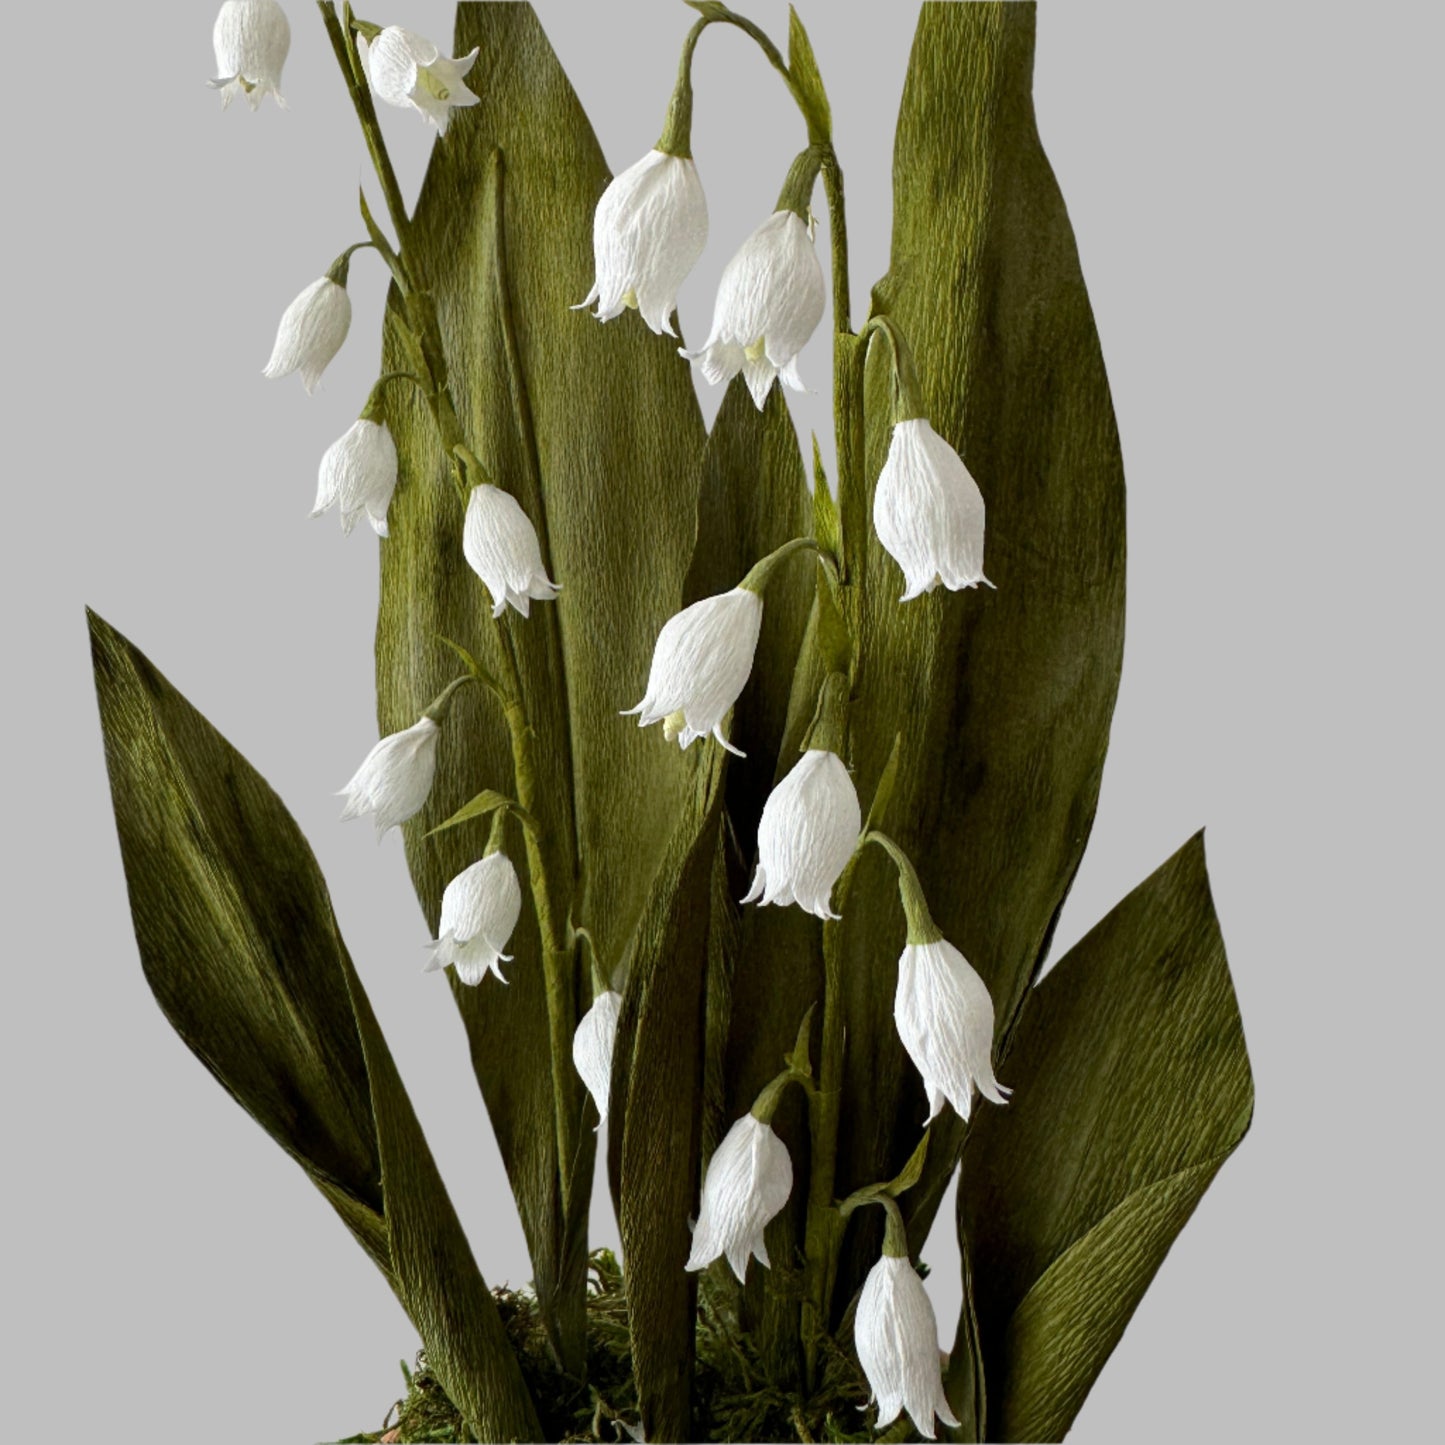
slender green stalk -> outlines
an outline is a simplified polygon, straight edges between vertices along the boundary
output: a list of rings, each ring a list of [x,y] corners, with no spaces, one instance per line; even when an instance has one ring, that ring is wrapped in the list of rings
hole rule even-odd
[[[407,247],[411,224],[360,63],[349,4],[342,23],[331,0],[317,0],[386,201],[399,249],[390,256],[401,293],[406,325],[427,378],[426,395],[445,454],[450,461],[463,508],[476,478],[470,472],[476,456],[468,446],[453,400],[435,305]],[[573,952],[562,929],[537,828],[523,828],[529,876],[542,947],[548,1012],[559,1176],[564,1216],[570,1214],[575,1164],[572,1118],[567,1104],[574,1092],[569,1074],[574,1003],[570,977]],[[514,639],[506,626],[493,622],[503,666],[504,712],[509,730],[517,801],[529,816],[536,817],[537,774],[533,750],[533,735],[526,711]]]

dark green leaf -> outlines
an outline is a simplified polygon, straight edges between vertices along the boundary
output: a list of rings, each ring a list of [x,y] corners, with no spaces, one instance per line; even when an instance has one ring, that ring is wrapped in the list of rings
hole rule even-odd
[[[93,659],[116,817],[142,966],[159,1004],[184,1041],[242,1107],[303,1167],[387,1278],[410,1316],[449,1395],[487,1439],[538,1439],[538,1422],[492,1297],[481,1277],[340,935],[315,858],[282,802],[251,767],[125,638],[90,613]]]
[[[1253,1110],[1253,1087],[1241,1024],[1207,878],[1202,834],[1197,836],[1115,908],[1032,992],[1000,1074],[1015,1093],[1006,1108],[982,1107],[965,1146],[959,1196],[959,1226],[971,1272],[988,1388],[990,1440],[1061,1440],[1172,1242],[1220,1166],[1246,1132]]]
[[[1117,685],[1123,638],[1124,491],[1119,446],[1105,373],[1066,209],[1036,134],[1030,91],[1036,9],[1028,5],[924,5],[904,90],[894,158],[894,228],[890,271],[874,291],[874,309],[891,315],[915,353],[928,415],[975,475],[988,505],[987,571],[998,591],[935,592],[901,605],[902,574],[872,537],[857,584],[862,586],[862,656],[852,711],[853,766],[861,797],[870,797],[901,732],[901,763],[889,813],[890,829],[915,861],[936,920],[989,984],[1004,1038],[1038,966],[1091,827]],[[843,1132],[838,1194],[895,1173],[927,1110],[922,1087],[897,1038],[891,1011],[904,926],[891,864],[870,852],[860,860],[842,931],[848,1050],[842,1117],[868,1121]],[[822,983],[818,942],[809,937],[792,947],[743,948],[737,977],[738,1017],[731,1058],[735,1102],[751,1096]],[[954,1169],[962,1129],[949,1110],[936,1123],[924,1178],[903,1200],[914,1248],[920,1246]],[[836,1319],[878,1253],[878,1210],[867,1210],[852,1220],[833,1304]],[[877,476],[890,437],[887,346],[875,346],[868,366],[868,480]]]
[[[601,149],[530,5],[459,6],[455,53],[481,48],[472,77],[481,102],[455,114],[445,140],[436,146],[415,212],[406,262],[436,307],[466,441],[491,477],[516,496],[537,527],[550,573],[564,588],[556,602],[534,604],[530,620],[502,619],[514,642],[542,780],[536,811],[561,916],[589,929],[608,972],[620,961],[685,801],[689,773],[679,752],[616,714],[642,696],[657,630],[677,608],[696,523],[692,479],[705,437],[689,371],[671,338],[653,336],[634,312],[603,325],[573,306],[592,284],[591,215],[609,177]],[[505,676],[487,617],[488,595],[460,556],[462,510],[423,399],[397,388],[391,419],[402,467],[383,559],[377,643],[379,715],[384,732],[407,725],[452,676],[455,665],[433,638],[455,639],[496,675]],[[586,1269],[585,1210],[571,1228],[562,1219],[552,1112],[549,1039],[537,925],[527,909],[513,942],[517,961],[507,990],[454,989],[467,1029],[473,1060],[523,1220],[544,1316],[569,1363],[580,1370]],[[435,927],[444,884],[478,855],[480,841],[463,829],[423,842],[424,833],[481,791],[511,787],[510,751],[500,709],[477,688],[458,695],[444,730],[431,802],[406,830],[409,862],[422,908]],[[582,1180],[590,1181],[593,1138],[581,1083],[566,1069]],[[411,363],[393,295],[382,369]],[[587,971],[572,957],[577,1013],[589,997]],[[639,518],[646,519],[648,546],[637,546]]]
[[[789,69],[802,97],[808,113],[808,127],[810,140],[821,141],[831,136],[831,111],[821,76],[808,35],[794,7],[789,5]]]
[[[924,1166],[927,1156],[930,1136],[929,1131],[925,1129],[919,1142],[904,1167],[897,1176],[882,1187],[884,1193],[896,1198],[914,1187],[922,1176]]]

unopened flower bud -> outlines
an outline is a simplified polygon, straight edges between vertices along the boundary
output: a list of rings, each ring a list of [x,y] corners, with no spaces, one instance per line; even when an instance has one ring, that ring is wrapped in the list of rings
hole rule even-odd
[[[607,989],[597,995],[592,1006],[581,1020],[574,1034],[573,1057],[576,1069],[592,1097],[600,1114],[599,1125],[607,1119],[610,1093],[612,1066],[622,1000],[620,993]]]
[[[414,726],[383,738],[373,747],[341,794],[346,800],[341,817],[345,820],[373,814],[378,837],[416,814],[425,804],[434,778],[439,727],[431,717],[423,716]]]
[[[314,391],[323,372],[345,341],[351,321],[351,302],[345,286],[328,276],[319,279],[304,289],[286,309],[280,321],[271,357],[263,371],[266,379],[278,379],[298,371],[308,394]]]
[[[278,0],[227,0],[220,8],[212,33],[218,76],[208,83],[221,93],[224,109],[239,94],[244,94],[254,112],[266,94],[273,95],[278,105],[285,109],[285,102],[279,91],[282,70],[289,51],[291,35],[287,18]]]
[[[546,576],[536,529],[516,499],[495,485],[483,484],[473,488],[468,501],[463,530],[463,552],[468,563],[484,583],[493,599],[493,617],[499,617],[508,605],[527,618],[531,600],[551,601],[561,589]]]

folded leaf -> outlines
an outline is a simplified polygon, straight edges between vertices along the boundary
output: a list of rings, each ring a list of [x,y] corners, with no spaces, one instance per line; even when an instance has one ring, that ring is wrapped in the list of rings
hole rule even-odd
[[[89,615],[96,680],[116,818],[143,970],[158,1002],[181,1037],[224,1087],[306,1171],[384,1274],[415,1324],[440,1381],[485,1439],[539,1439],[537,1419],[494,1301],[479,1272],[339,932],[320,870],[294,819],[260,776],[126,639],[93,613]]]
[[[1243,1137],[1253,1112],[1253,1087],[1240,1019],[1208,884],[1202,836],[1198,835],[1111,912],[1031,993],[1000,1074],[1014,1094],[1007,1107],[981,1110],[964,1146],[957,1219],[972,1279],[987,1390],[989,1440],[1061,1440],[1175,1237],[1221,1164]]]

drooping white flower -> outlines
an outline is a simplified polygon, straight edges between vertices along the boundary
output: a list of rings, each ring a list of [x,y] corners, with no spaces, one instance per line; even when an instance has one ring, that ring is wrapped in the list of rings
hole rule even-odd
[[[499,964],[511,958],[503,952],[520,917],[522,896],[515,868],[505,854],[497,850],[462,871],[448,883],[443,894],[438,938],[433,942],[433,954],[424,971],[439,971],[452,964],[459,979],[470,987],[478,985],[489,971],[505,983]]]
[[[398,453],[387,425],[361,417],[326,451],[320,463],[316,500],[311,516],[318,517],[334,505],[338,506],[343,532],[349,535],[357,520],[365,513],[378,536],[388,536],[387,513],[398,480]]]
[[[934,1416],[950,1427],[960,1424],[951,1411],[943,1386],[936,1316],[922,1281],[908,1258],[884,1254],[868,1273],[855,1313],[854,1336],[859,1360],[878,1404],[877,1430],[885,1429],[905,1408],[919,1432],[929,1440],[935,1439]]]
[[[861,828],[861,811],[855,787],[841,758],[827,749],[810,749],[771,793],[764,806],[758,833],[759,860],[753,883],[743,902],[760,901],[762,905],[794,903],[821,918],[836,918],[830,907],[831,891],[856,849]]]
[[[581,1020],[574,1034],[573,1047],[574,1065],[596,1104],[600,1116],[599,1125],[607,1119],[613,1058],[622,1001],[619,993],[609,989],[597,995],[592,1006]]]
[[[875,492],[872,516],[879,541],[903,570],[907,587],[900,600],[909,601],[941,584],[950,590],[974,587],[983,582],[984,504],[981,492],[957,452],[922,417],[896,423]]]
[[[286,108],[279,89],[283,66],[288,55],[291,37],[288,19],[277,0],[227,0],[220,8],[212,33],[218,76],[208,83],[222,94],[223,108],[228,107],[237,94],[244,94],[254,112],[266,94],[272,94],[280,107]]]
[[[900,958],[894,1012],[896,1025],[902,1044],[923,1079],[930,1103],[929,1121],[938,1115],[946,1099],[962,1119],[969,1118],[973,1089],[994,1103],[1004,1104],[1008,1092],[995,1079],[991,1060],[995,1011],[986,985],[957,948],[945,939],[906,945]]]
[[[680,286],[700,256],[707,240],[708,218],[705,198],[693,159],[653,150],[613,179],[598,202],[593,221],[595,280],[589,295],[574,310],[597,302],[596,318],[605,322],[629,307],[635,307],[654,333],[675,334],[670,320]]]
[[[463,528],[463,550],[466,559],[493,597],[493,616],[498,618],[509,604],[525,618],[529,615],[530,600],[551,601],[561,589],[547,577],[540,552],[540,544],[534,526],[516,499],[495,485],[485,484],[474,487],[469,498]]]
[[[706,345],[699,351],[682,350],[681,355],[697,363],[710,383],[728,382],[741,371],[756,405],[761,410],[775,376],[799,392],[805,388],[797,369],[797,356],[814,332],[826,309],[826,290],[821,267],[807,226],[795,212],[786,209],[775,212],[746,240],[724,269],[717,293],[711,332]]]
[[[341,817],[345,820],[370,814],[374,816],[378,837],[416,814],[426,802],[434,778],[439,727],[433,719],[424,715],[414,726],[383,738],[373,747],[341,794],[346,800]]]
[[[720,726],[748,681],[760,632],[763,610],[762,598],[748,589],[736,588],[691,604],[667,620],[658,636],[644,700],[622,715],[639,715],[639,727],[664,720],[665,735],[685,749],[695,740],[711,733],[724,748],[738,756],[744,755],[723,737]]]
[[[432,41],[401,26],[387,26],[369,45],[369,61],[372,92],[386,103],[403,108],[412,107],[445,135],[452,108],[474,106],[480,99],[463,83],[480,53],[475,47],[466,57],[446,58]]]
[[[278,379],[298,371],[308,394],[314,391],[322,373],[345,341],[351,321],[351,302],[346,288],[327,276],[308,285],[287,307],[280,321],[271,357],[262,373],[268,379]]]
[[[708,1162],[687,1270],[699,1270],[724,1255],[739,1281],[744,1281],[750,1254],[768,1268],[770,1264],[764,1238],[765,1227],[785,1205],[792,1189],[793,1173],[789,1151],[771,1128],[750,1113],[735,1122]]]

